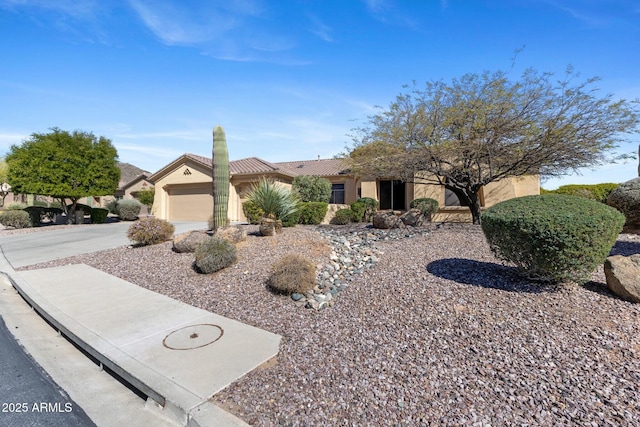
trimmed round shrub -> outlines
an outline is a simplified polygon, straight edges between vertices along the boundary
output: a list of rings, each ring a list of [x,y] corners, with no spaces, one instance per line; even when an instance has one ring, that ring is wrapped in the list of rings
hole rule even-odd
[[[137,219],[141,209],[142,205],[140,202],[134,199],[125,199],[121,200],[118,200],[115,206],[116,213],[121,220],[128,221],[133,221]]]
[[[497,258],[510,262],[528,274],[531,278],[558,283],[570,281],[584,283],[597,266],[604,262],[622,229],[624,222],[624,216],[614,209],[601,203],[581,197],[548,194],[537,196],[527,196],[508,200],[497,204],[484,211],[481,218],[481,227],[493,253]]]
[[[307,202],[301,203],[299,208],[300,214],[300,224],[306,224],[317,225],[321,223],[325,217],[328,209],[328,203],[322,202]]]
[[[332,187],[331,182],[325,178],[318,176],[305,175],[301,176],[297,176],[293,179],[292,186],[292,190],[299,197],[302,202],[321,202],[328,203],[331,197]]]
[[[248,200],[244,202],[243,201],[242,206],[243,212],[247,220],[251,224],[258,224],[265,212],[252,201]]]
[[[54,200],[50,202],[49,205],[50,208],[55,208],[62,209],[63,205],[62,204],[59,200]]]
[[[434,199],[430,198],[420,198],[410,201],[410,208],[419,209],[424,217],[430,219],[433,213],[437,212],[439,205],[438,201]]]
[[[226,240],[219,237],[213,236],[195,249],[195,265],[196,269],[199,273],[208,274],[216,272],[233,264],[237,258],[236,250],[235,246]]]
[[[355,222],[360,222],[364,219],[367,207],[365,203],[361,201],[356,201],[350,205],[350,208],[352,212],[352,220]]]
[[[96,207],[91,209],[91,223],[96,224],[102,224],[106,222],[109,212],[109,210],[104,208],[98,208]]]
[[[356,202],[363,202],[366,207],[364,216],[363,220],[366,222],[372,222],[373,218],[378,207],[378,201],[372,198],[367,197],[363,197],[356,200]]]
[[[626,218],[625,225],[629,227],[637,228],[640,227],[640,178],[636,178],[622,183],[611,192],[608,197],[606,203],[624,214]]]
[[[46,201],[42,200],[34,200],[32,206],[43,207],[48,207],[48,203]]]
[[[116,207],[118,200],[116,199],[114,199],[110,201],[105,205],[106,210],[107,208],[109,212],[110,213],[116,215],[117,215]]]
[[[174,225],[164,220],[155,218],[147,217],[134,222],[127,230],[127,237],[133,241],[140,245],[150,245],[160,243],[171,239],[175,230]]]
[[[351,223],[354,217],[354,212],[350,209],[338,209],[335,213],[334,217],[331,221],[332,224],[341,225],[345,225]]]
[[[32,225],[29,213],[23,210],[9,210],[0,212],[0,224],[6,227],[12,227],[18,229],[31,227]]]
[[[289,295],[293,293],[299,293],[303,294],[312,291],[315,285],[316,269],[314,265],[311,261],[300,255],[296,254],[288,254],[281,258],[272,268],[272,273],[268,281],[270,288],[277,292]]]

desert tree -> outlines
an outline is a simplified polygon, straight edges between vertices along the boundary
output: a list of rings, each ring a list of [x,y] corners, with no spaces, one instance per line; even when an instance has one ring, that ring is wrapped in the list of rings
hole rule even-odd
[[[385,109],[369,117],[365,125],[355,130],[346,156],[356,173],[369,178],[392,177],[409,182],[441,185],[453,192],[463,204],[469,205],[474,223],[481,223],[481,208],[478,192],[485,185],[505,178],[529,175],[560,176],[585,167],[592,167],[627,156],[615,152],[630,134],[637,131],[639,120],[637,101],[616,100],[610,95],[600,96],[595,86],[599,79],[593,78],[579,81],[579,76],[569,67],[562,79],[556,80],[551,73],[541,73],[529,68],[515,81],[509,80],[509,73],[501,71],[465,75],[450,82],[430,81],[422,88],[410,85]]]
[[[73,218],[77,202],[81,197],[113,195],[118,186],[120,172],[117,166],[118,154],[110,140],[102,136],[98,137],[89,132],[79,131],[68,132],[54,127],[47,133],[34,133],[20,145],[12,145],[6,157],[9,168],[8,179],[12,186],[14,192],[25,194],[36,194],[54,197],[62,200],[64,206],[67,199],[72,202],[68,217]]]

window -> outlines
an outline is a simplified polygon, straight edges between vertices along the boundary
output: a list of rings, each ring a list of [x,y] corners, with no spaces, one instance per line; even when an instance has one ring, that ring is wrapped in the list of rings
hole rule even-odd
[[[406,186],[404,182],[397,180],[381,180],[379,183],[379,206],[381,210],[386,210],[390,209],[397,210],[406,210]]]
[[[330,203],[333,204],[344,204],[345,202],[345,193],[344,184],[332,184],[332,187]]]

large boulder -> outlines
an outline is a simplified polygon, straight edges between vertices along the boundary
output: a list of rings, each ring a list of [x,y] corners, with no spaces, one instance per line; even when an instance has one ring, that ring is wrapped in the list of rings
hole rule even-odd
[[[609,195],[607,199],[607,204],[615,208],[624,214],[626,218],[625,227],[630,228],[640,228],[640,177],[625,182],[616,187]]]
[[[420,209],[413,208],[403,214],[399,217],[402,222],[407,226],[411,226],[418,227],[423,226],[425,222],[425,217]]]
[[[380,229],[389,229],[402,227],[403,223],[398,216],[397,217],[393,211],[381,211],[374,214],[373,219],[373,227]]]
[[[235,244],[246,240],[247,236],[246,230],[238,226],[228,226],[226,227],[221,227],[216,230],[214,235],[228,241],[233,244]]]
[[[204,231],[191,230],[184,233],[178,235],[174,237],[173,244],[173,250],[178,253],[192,253],[203,243],[211,236]]]
[[[635,254],[627,257],[619,255],[608,257],[605,262],[604,269],[607,285],[612,292],[626,300],[634,302],[640,302],[640,254]]]

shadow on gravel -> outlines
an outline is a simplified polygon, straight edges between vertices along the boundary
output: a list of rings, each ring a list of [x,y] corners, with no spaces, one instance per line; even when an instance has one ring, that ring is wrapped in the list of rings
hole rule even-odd
[[[488,288],[498,289],[510,292],[534,293],[551,292],[557,290],[556,286],[528,280],[521,275],[515,267],[506,266],[494,263],[458,258],[447,258],[432,262],[427,265],[427,271],[435,276],[454,281],[459,283]]]
[[[635,254],[640,253],[640,242],[624,241],[616,241],[610,253],[610,256],[616,255],[629,256]]]

